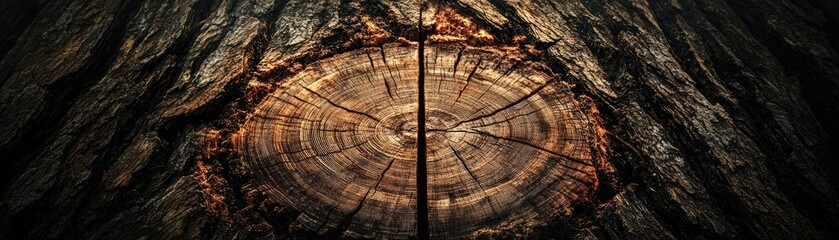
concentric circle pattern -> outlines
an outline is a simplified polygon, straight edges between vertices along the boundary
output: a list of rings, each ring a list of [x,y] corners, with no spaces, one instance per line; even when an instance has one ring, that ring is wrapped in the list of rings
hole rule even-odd
[[[354,237],[408,238],[416,234],[416,218],[417,105],[418,64],[417,47],[405,44],[391,44],[383,47],[357,50],[314,63],[293,77],[283,80],[281,87],[260,104],[243,128],[240,141],[247,165],[254,175],[266,188],[270,199],[294,208],[301,213],[297,220],[304,227],[322,234],[341,233]],[[432,237],[454,237],[467,235],[474,231],[521,219],[543,219],[567,210],[569,203],[588,194],[596,183],[589,142],[593,134],[580,105],[564,83],[523,63],[490,52],[445,45],[425,47],[426,116],[428,167],[429,218]]]

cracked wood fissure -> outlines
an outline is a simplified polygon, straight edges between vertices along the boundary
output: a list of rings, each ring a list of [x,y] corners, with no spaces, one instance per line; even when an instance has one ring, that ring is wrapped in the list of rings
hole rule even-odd
[[[428,190],[427,157],[426,120],[425,85],[425,56],[424,52],[425,40],[422,21],[423,6],[420,0],[420,7],[418,23],[418,33],[419,37],[417,54],[418,58],[417,101],[417,159],[417,239],[428,239],[430,233],[429,228],[428,205]]]

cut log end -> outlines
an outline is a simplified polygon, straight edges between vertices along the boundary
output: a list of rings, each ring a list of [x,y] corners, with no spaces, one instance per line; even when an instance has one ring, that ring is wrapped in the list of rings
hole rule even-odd
[[[307,228],[322,234],[343,234],[356,237],[410,237],[416,235],[416,206],[417,100],[417,46],[391,43],[380,48],[360,49],[317,62],[289,79],[282,80],[282,87],[260,104],[243,128],[241,143],[246,162],[257,179],[267,187],[270,200],[294,207],[302,213],[298,220]],[[426,46],[425,57],[426,116],[428,167],[429,222],[432,236],[464,236],[483,228],[491,228],[506,222],[524,219],[542,219],[567,209],[571,202],[583,199],[597,186],[590,141],[594,135],[589,126],[587,117],[568,86],[548,74],[531,68],[526,64],[484,51],[448,45]]]

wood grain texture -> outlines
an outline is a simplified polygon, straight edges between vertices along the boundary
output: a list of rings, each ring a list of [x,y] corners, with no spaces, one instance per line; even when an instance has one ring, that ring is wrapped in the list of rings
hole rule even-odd
[[[268,186],[271,199],[293,206],[303,213],[298,221],[321,234],[347,230],[346,235],[356,237],[385,237],[404,238],[415,234],[416,185],[417,77],[417,48],[412,45],[391,44],[380,48],[369,48],[353,51],[320,61],[287,80],[258,107],[240,134],[243,152],[250,169]],[[540,221],[568,208],[572,201],[580,199],[591,191],[596,181],[589,143],[592,134],[588,121],[567,85],[550,75],[533,69],[525,63],[504,58],[498,54],[446,45],[433,45],[426,48],[426,64],[429,216],[432,237],[465,236],[479,229],[521,219]]]
[[[552,201],[561,209],[548,221],[539,221],[531,204],[503,216],[523,220],[497,224],[497,219],[482,219],[488,211],[501,211],[509,197],[491,198],[481,194],[503,186],[507,178],[526,179],[522,176],[486,174],[496,167],[483,151],[502,152],[522,169],[537,169],[542,162],[524,162],[517,155],[540,158],[545,152],[505,138],[520,136],[521,125],[539,125],[520,116],[507,123],[473,129],[478,125],[504,120],[521,107],[548,105],[548,101],[523,103],[451,130],[429,131],[429,140],[458,136],[452,146],[430,145],[436,166],[450,166],[430,173],[455,183],[429,185],[441,193],[457,190],[458,196],[434,194],[437,237],[444,231],[468,232],[483,220],[487,227],[469,236],[484,238],[622,239],[839,239],[839,161],[839,53],[838,9],[831,0],[634,0],[630,1],[590,0],[543,1],[483,0],[436,1],[423,8],[417,0],[325,1],[69,0],[0,0],[0,157],[0,239],[316,239],[339,235],[345,226],[349,236],[380,236],[359,229],[382,228],[384,224],[358,224],[374,205],[388,203],[383,191],[395,192],[397,161],[386,172],[388,161],[380,157],[369,172],[333,171],[354,174],[359,183],[333,202],[348,202],[317,218],[277,199],[279,188],[267,178],[282,179],[283,174],[258,174],[259,168],[244,168],[238,131],[255,110],[289,77],[319,60],[362,49],[360,67],[371,60],[380,74],[382,50],[366,48],[390,42],[417,41],[417,17],[421,11],[428,38],[502,51],[517,50],[521,58],[544,65],[568,84],[600,120],[598,159],[614,164],[617,181],[612,189],[603,178],[588,200],[569,206]],[[470,81],[465,80],[483,54],[467,48],[458,62],[451,48],[428,45],[428,71],[452,71],[436,79],[429,72],[428,89],[450,95],[469,85],[457,103],[484,89],[476,79],[492,61],[485,58]],[[368,80],[381,82],[373,95],[385,94],[389,83],[395,99],[402,99],[403,86],[391,81],[411,76],[397,67],[396,54],[384,55],[391,69]],[[468,116],[446,112],[430,113],[428,123],[440,127],[496,111],[488,106],[488,110]],[[410,112],[405,119],[390,118],[394,141],[411,142]],[[311,145],[323,154],[359,151],[361,138],[335,146]],[[322,126],[309,123],[301,132],[337,143],[346,133],[312,132]],[[574,197],[575,189],[547,188],[542,196]],[[360,117],[337,108],[321,99],[309,99],[338,115]],[[528,143],[550,148],[558,146],[540,139],[551,135],[529,135]],[[442,222],[457,215],[475,220],[450,228]],[[393,215],[379,216],[409,225],[413,214]],[[533,97],[540,98],[552,87],[564,98],[563,83],[555,83]],[[486,100],[491,92],[468,104],[502,106]],[[522,87],[504,98],[520,97],[534,87]],[[477,208],[464,212],[456,208],[472,201]],[[336,186],[325,181],[310,181],[311,186]],[[469,40],[472,33],[493,41]],[[480,150],[463,144],[475,140]],[[382,103],[398,104],[387,95]],[[407,210],[414,203],[398,202]],[[570,154],[559,147],[550,151]],[[584,164],[570,166],[586,171]]]

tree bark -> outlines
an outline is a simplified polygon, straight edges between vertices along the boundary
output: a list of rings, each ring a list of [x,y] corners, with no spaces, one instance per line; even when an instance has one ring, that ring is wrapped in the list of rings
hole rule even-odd
[[[326,1],[99,1],[7,1],[0,3],[0,149],[6,164],[0,171],[0,236],[7,238],[166,238],[302,238],[345,237],[422,238],[415,231],[417,177],[428,178],[428,219],[432,238],[553,238],[642,239],[702,238],[831,239],[839,237],[838,156],[839,143],[839,35],[836,6],[829,1],[812,0],[540,1]],[[424,150],[428,155],[427,176],[416,176],[414,158]],[[416,118],[419,79],[424,79],[425,119]],[[416,147],[418,125],[426,126],[427,147]]]

